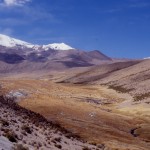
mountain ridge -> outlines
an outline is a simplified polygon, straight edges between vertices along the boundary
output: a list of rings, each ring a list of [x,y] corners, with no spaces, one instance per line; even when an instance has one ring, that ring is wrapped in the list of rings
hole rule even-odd
[[[0,34],[0,44],[1,46],[13,48],[14,47],[20,47],[31,48],[35,50],[41,49],[42,50],[54,49],[55,50],[65,50],[74,49],[74,48],[64,43],[54,43],[45,45],[41,45],[33,44],[17,39],[11,37],[3,34]]]
[[[81,50],[75,49],[70,46],[69,46],[64,43],[56,43],[45,45],[32,45],[32,44],[3,35],[0,34],[0,72],[6,72],[25,71],[30,70],[31,67],[31,71],[36,71],[40,69],[45,70],[61,70],[69,68],[80,67],[86,67],[103,63],[109,63],[113,60],[111,58],[105,55],[99,51],[98,50],[88,51]]]

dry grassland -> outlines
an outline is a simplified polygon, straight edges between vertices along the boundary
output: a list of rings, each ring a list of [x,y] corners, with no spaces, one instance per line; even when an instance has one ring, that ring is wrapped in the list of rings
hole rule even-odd
[[[90,142],[95,143],[103,143],[112,149],[120,149],[124,150],[128,149],[133,150],[148,150],[150,147],[149,143],[150,141],[150,109],[146,106],[141,104],[137,105],[132,105],[133,98],[129,94],[125,93],[118,93],[117,91],[108,88],[104,86],[96,85],[81,85],[69,84],[55,83],[46,79],[37,80],[33,79],[2,79],[0,82],[4,90],[4,94],[13,91],[24,90],[28,95],[19,101],[19,104],[24,107],[39,113],[46,117],[46,118],[55,122],[59,122],[63,126],[74,133],[78,134],[84,139]]]

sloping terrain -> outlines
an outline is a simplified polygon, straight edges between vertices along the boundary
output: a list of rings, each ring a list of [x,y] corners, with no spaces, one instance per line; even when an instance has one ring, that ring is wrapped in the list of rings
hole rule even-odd
[[[150,60],[144,60],[142,61],[134,61],[120,62],[93,67],[90,68],[85,71],[78,73],[74,76],[70,77],[71,78],[62,79],[62,82],[80,84],[89,84],[104,85],[115,90],[119,92],[125,93],[129,93],[133,96],[134,100],[134,101],[139,102],[142,100],[149,99],[150,97]],[[60,81],[61,83],[61,78]]]
[[[79,67],[83,67],[92,66],[96,64],[109,63],[113,62],[110,58],[97,51],[86,52],[77,50],[59,51],[54,50],[50,50],[38,52],[30,52],[26,55],[25,56],[24,51],[20,50],[14,51],[13,53],[13,50],[9,49],[8,52],[3,52],[2,48],[0,48],[0,74],[5,73],[15,73],[20,72],[24,73],[31,72],[39,72],[39,70],[45,71],[59,71],[70,68]],[[27,48],[25,52],[29,51],[27,50]]]
[[[8,78],[6,79],[1,79],[0,83],[4,90],[6,94],[10,96],[12,95],[18,97],[18,102],[21,106],[33,111],[41,114],[51,121],[58,122],[64,127],[68,129],[75,134],[80,135],[84,139],[91,143],[102,144],[107,147],[111,149],[132,150],[148,150],[150,146],[149,144],[150,132],[149,124],[150,122],[149,117],[150,111],[148,107],[143,109],[139,109],[137,113],[132,112],[132,108],[128,111],[123,111],[122,108],[119,108],[120,104],[127,100],[132,100],[132,97],[127,93],[119,93],[114,90],[98,85],[84,85],[60,83],[55,83],[51,81],[47,78],[36,79],[24,78],[25,79],[19,78],[18,79],[12,78]]]
[[[1,112],[0,119],[0,148],[11,150],[13,146],[17,150],[27,146],[30,149],[68,149],[85,150],[92,149],[117,150],[150,150],[150,111],[149,107],[150,103],[150,60],[146,59],[144,60],[112,59],[97,51],[86,52],[74,49],[67,45],[63,44],[35,45],[7,37],[8,41],[0,44],[0,86],[1,90],[0,105]],[[4,45],[9,43],[9,46]]]
[[[112,76],[114,72],[122,71],[123,73],[123,69],[133,66],[140,63],[142,61],[138,60],[140,61],[132,61],[118,62],[114,63],[116,62],[109,64],[99,65],[88,68],[87,69],[86,71],[81,71],[73,76],[69,78],[66,77],[66,79],[62,79],[62,82],[71,83],[71,82],[74,83],[91,83],[97,81],[97,82],[106,78],[110,76],[111,78],[111,74]],[[120,77],[119,75],[118,78]]]
[[[70,150],[70,149],[74,150],[79,149],[77,150],[90,149],[97,150],[103,149],[106,147],[103,145],[99,145],[97,146],[91,145],[81,140],[75,135],[61,127],[60,126],[59,124],[55,124],[51,122],[49,122],[43,117],[39,114],[34,113],[19,106],[15,103],[13,99],[7,99],[2,96],[0,96],[0,108],[1,112],[0,117],[0,149],[9,150],[19,150],[23,149],[25,150],[36,149],[41,150],[39,149],[49,150],[66,149]]]

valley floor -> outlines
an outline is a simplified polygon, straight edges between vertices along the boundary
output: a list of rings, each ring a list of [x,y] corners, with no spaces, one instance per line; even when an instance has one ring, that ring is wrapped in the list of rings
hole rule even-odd
[[[136,105],[132,103],[132,97],[128,94],[119,93],[114,90],[109,89],[105,86],[97,85],[71,84],[55,83],[45,78],[41,79],[12,79],[8,78],[6,79],[1,79],[0,82],[3,90],[3,94],[10,94],[7,96],[12,96],[14,93],[16,97],[19,97],[18,100],[19,105],[35,112],[39,113],[51,121],[60,123],[64,127],[74,133],[80,135],[84,139],[92,143],[103,144],[111,149],[132,150],[146,150],[150,149],[150,112],[149,105],[143,104],[138,104]]]
[[[55,150],[60,149],[71,150],[69,149],[76,150],[90,149],[93,150],[101,150],[106,147],[103,145],[95,145],[89,144],[80,139],[77,135],[75,135],[63,128],[58,124],[53,123],[48,121],[39,114],[33,112],[23,108],[16,104],[13,99],[9,99],[5,98],[2,96],[0,96],[0,108],[1,112],[0,117],[0,150]]]

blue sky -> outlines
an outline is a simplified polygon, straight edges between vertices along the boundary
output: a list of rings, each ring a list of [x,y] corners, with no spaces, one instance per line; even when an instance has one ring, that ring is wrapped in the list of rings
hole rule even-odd
[[[55,42],[63,42],[68,44],[73,47],[80,49],[87,50],[99,50],[108,55],[113,57],[136,58],[141,58],[150,56],[150,0],[0,0],[0,33],[4,34],[27,41],[32,43],[39,44],[47,44]]]

